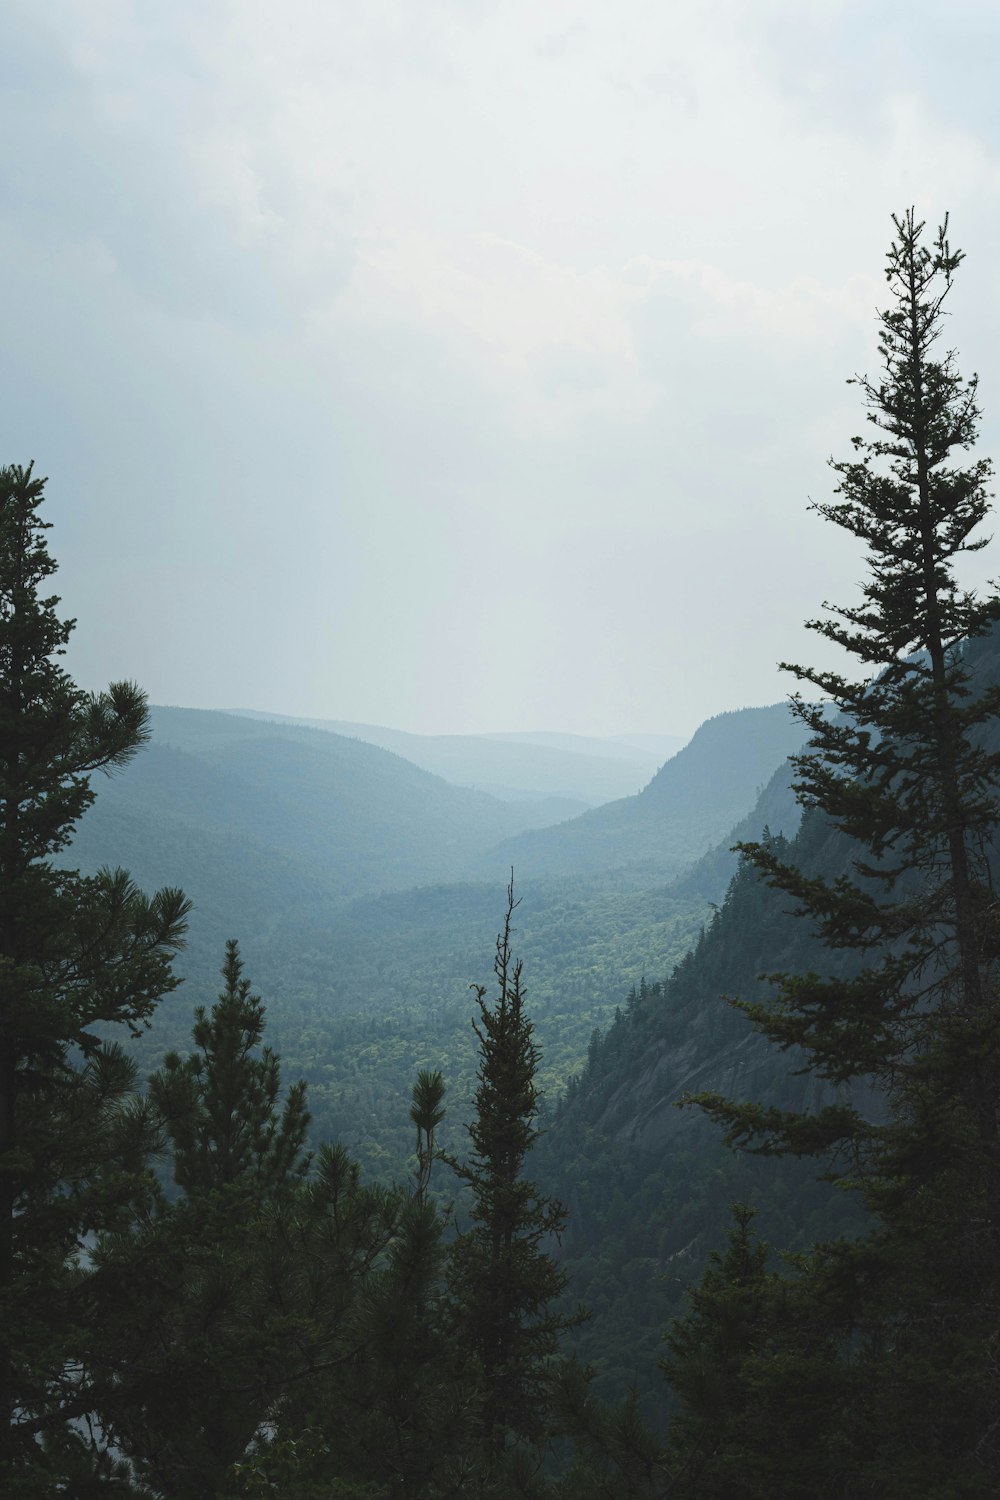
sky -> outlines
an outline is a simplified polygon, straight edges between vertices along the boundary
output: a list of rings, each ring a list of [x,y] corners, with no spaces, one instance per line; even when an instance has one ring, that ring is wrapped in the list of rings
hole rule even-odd
[[[952,239],[968,253],[951,296],[949,334],[964,373],[980,372],[984,454],[1000,436],[1000,6],[956,0],[564,0],[8,0],[0,10],[0,215],[2,462],[35,462],[49,480],[47,512],[64,609],[79,621],[66,663],[84,687],[137,679],[155,702],[347,719],[430,733],[532,730],[689,733],[711,713],[779,699],[794,687],[779,659],[832,664],[831,649],[802,628],[827,600],[848,603],[865,567],[856,546],[807,508],[833,491],[827,459],[846,456],[864,415],[849,375],[872,370],[892,214],[912,205],[933,224],[950,211]],[[977,556],[971,582],[1000,573],[992,547]]]

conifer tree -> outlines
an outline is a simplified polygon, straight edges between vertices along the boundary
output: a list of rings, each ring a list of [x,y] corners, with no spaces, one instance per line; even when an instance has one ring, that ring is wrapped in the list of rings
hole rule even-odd
[[[829,1305],[814,1297],[810,1278],[784,1277],[768,1265],[770,1248],[753,1233],[753,1209],[736,1203],[725,1252],[714,1252],[700,1281],[688,1290],[689,1307],[668,1331],[662,1367],[681,1405],[670,1427],[667,1455],[676,1490],[690,1500],[776,1500],[786,1496],[835,1497],[842,1482],[836,1453],[830,1451],[831,1414],[838,1411],[845,1379],[837,1358],[837,1323]]]
[[[445,1085],[440,1071],[421,1069],[413,1088],[410,1117],[416,1128],[417,1179],[412,1197],[398,1191],[393,1200],[392,1234],[355,1301],[346,1325],[348,1354],[324,1397],[330,1464],[347,1483],[372,1483],[387,1500],[437,1500],[466,1493],[466,1483],[475,1466],[472,1437],[477,1392],[467,1355],[456,1341],[442,1283],[444,1221],[427,1194],[436,1153],[435,1134],[444,1117]]]
[[[292,1379],[302,1376],[330,1340],[326,1283],[319,1294],[315,1272],[331,1174],[341,1180],[325,1152],[316,1181],[307,1185],[305,1084],[296,1083],[282,1096],[279,1058],[263,1041],[266,1008],[245,977],[236,941],[227,942],[222,990],[211,1010],[195,1009],[193,1050],[185,1059],[172,1052],[150,1080],[150,1099],[162,1122],[179,1196],[171,1203],[161,1196],[121,1234],[103,1236],[94,1251],[95,1268],[105,1295],[101,1320],[109,1350],[117,1352],[123,1377],[104,1392],[101,1424],[114,1445],[156,1489],[180,1497],[217,1493]],[[124,1319],[116,1316],[115,1286],[125,1281],[135,1289]]]
[[[402,1500],[453,1500],[467,1493],[479,1466],[473,1430],[478,1404],[474,1365],[457,1340],[442,1286],[442,1220],[427,1195],[435,1132],[443,1117],[444,1084],[440,1073],[422,1069],[413,1090],[411,1118],[417,1126],[417,1179],[414,1194],[361,1187],[356,1166],[350,1166],[328,1219],[329,1247],[309,1250],[314,1263],[338,1243],[341,1251],[332,1259],[330,1294],[319,1310],[333,1336],[323,1359],[305,1381],[293,1381],[271,1415],[272,1439],[238,1467],[239,1495],[277,1492],[291,1500],[319,1500],[341,1495]],[[346,1165],[346,1154],[322,1148],[319,1164],[335,1159]],[[360,1258],[349,1251],[362,1245],[368,1253]]]
[[[770,999],[740,1006],[778,1047],[800,1049],[808,1068],[840,1091],[824,1108],[807,1115],[707,1096],[699,1102],[727,1126],[729,1140],[764,1151],[833,1157],[832,1175],[859,1186],[875,1227],[861,1243],[819,1247],[800,1274],[813,1304],[836,1310],[852,1395],[814,1407],[818,1493],[857,1496],[992,1495],[1000,1485],[1000,1383],[994,1349],[1000,1337],[1000,1003],[996,906],[991,866],[999,815],[1000,755],[995,747],[1000,688],[982,688],[973,681],[965,646],[1000,619],[1000,601],[966,592],[955,574],[959,558],[986,545],[976,533],[988,510],[988,461],[961,459],[977,438],[976,379],[962,380],[952,354],[936,348],[952,278],[963,257],[949,245],[946,221],[930,247],[912,210],[897,218],[886,270],[892,301],[880,318],[881,375],[857,379],[874,432],[854,439],[854,457],[832,465],[840,480],[836,499],[815,509],[865,543],[870,569],[858,604],[834,609],[810,626],[858,659],[860,676],[791,666],[811,694],[792,701],[812,733],[809,749],[795,759],[798,798],[856,841],[853,867],[836,879],[802,872],[771,845],[745,845],[745,854],[772,885],[791,895],[832,953],[827,974],[777,975]],[[865,1105],[870,1089],[884,1101],[881,1111]],[[839,1475],[828,1456],[840,1453]]]
[[[471,1228],[457,1238],[450,1255],[449,1282],[457,1308],[459,1337],[478,1361],[483,1386],[478,1435],[489,1465],[498,1463],[507,1446],[521,1439],[534,1444],[545,1438],[548,1381],[560,1334],[580,1320],[551,1311],[550,1305],[564,1290],[568,1280],[544,1247],[563,1230],[566,1215],[562,1205],[541,1195],[533,1183],[522,1176],[525,1160],[539,1132],[535,1123],[540,1098],[535,1080],[539,1057],[525,1003],[521,963],[512,958],[511,937],[514,902],[512,877],[502,934],[498,934],[494,967],[498,992],[492,1005],[487,1002],[485,987],[474,986],[478,1016],[473,1022],[480,1053],[474,1117],[468,1129],[472,1145],[471,1161],[464,1165],[445,1157],[472,1191]]]
[[[125,765],[148,738],[146,698],[133,683],[117,683],[97,695],[79,690],[60,664],[74,624],[57,615],[58,598],[44,591],[57,566],[48,553],[41,510],[45,483],[27,466],[0,469],[0,1491],[21,1495],[53,1492],[84,1437],[78,1423],[91,1409],[93,1368],[82,1358],[86,1313],[84,1236],[112,1225],[145,1190],[143,1174],[150,1133],[147,1112],[133,1099],[135,1072],[118,1046],[101,1040],[100,1028],[112,1022],[141,1029],[161,996],[176,987],[169,963],[182,941],[188,904],[172,889],[146,899],[120,869],[85,878],[52,862],[68,847],[76,824],[94,799],[90,777]]]
[[[300,1081],[291,1087],[281,1105],[280,1062],[269,1045],[261,1043],[265,1027],[265,1007],[244,976],[237,941],[228,940],[223,970],[224,988],[209,1014],[198,1006],[193,1029],[194,1050],[183,1060],[177,1053],[168,1054],[161,1069],[150,1080],[150,1096],[164,1120],[172,1148],[174,1182],[190,1198],[236,1185],[260,1198],[304,1177],[310,1164],[304,1143],[310,1118],[305,1105],[306,1085]]]
[[[415,1153],[417,1158],[416,1197],[421,1203],[425,1201],[436,1151],[435,1142],[435,1133],[445,1116],[443,1101],[446,1090],[442,1074],[436,1070],[421,1069],[413,1089],[410,1117],[417,1130]]]

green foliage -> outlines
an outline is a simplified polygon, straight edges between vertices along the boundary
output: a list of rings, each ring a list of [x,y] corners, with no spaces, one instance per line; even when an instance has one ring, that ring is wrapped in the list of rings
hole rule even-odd
[[[816,1181],[814,1165],[788,1158],[764,1162],[725,1150],[716,1131],[695,1113],[675,1108],[690,1080],[740,1087],[792,1108],[810,1099],[810,1079],[796,1074],[799,1058],[777,1054],[750,1033],[744,1018],[720,999],[724,993],[753,994],[761,970],[778,955],[787,963],[815,963],[816,952],[809,926],[786,912],[787,903],[743,864],[701,938],[666,982],[640,982],[624,999],[611,1025],[595,1040],[590,1059],[535,1149],[531,1169],[546,1189],[567,1204],[569,1220],[559,1260],[571,1278],[572,1295],[588,1305],[593,1317],[569,1339],[580,1358],[596,1368],[595,1391],[609,1402],[634,1385],[646,1419],[661,1426],[666,1410],[658,1361],[663,1330],[685,1307],[685,1291],[712,1250],[723,1248],[731,1203],[739,1198],[753,1205],[768,1241],[801,1250],[813,1240],[862,1229],[865,1215],[856,1200]],[[802,859],[835,868],[844,855],[808,819],[795,845],[773,840]]]
[[[511,880],[503,932],[497,937],[495,967],[497,994],[493,1005],[487,1004],[485,987],[476,986],[478,1019],[473,1021],[480,1057],[474,1116],[468,1128],[472,1149],[468,1164],[445,1158],[471,1190],[471,1227],[459,1236],[449,1250],[448,1281],[457,1308],[459,1337],[478,1362],[483,1388],[479,1428],[484,1449],[498,1459],[511,1443],[521,1439],[537,1444],[545,1438],[548,1363],[558,1348],[559,1335],[575,1322],[549,1308],[566,1286],[566,1279],[544,1247],[565,1225],[565,1210],[522,1175],[526,1158],[537,1136],[538,1091],[535,1078],[539,1057],[525,1003],[521,963],[511,957],[511,921],[515,905]]]
[[[193,1497],[223,1492],[236,1466],[275,1423],[297,1385],[352,1357],[357,1334],[348,1330],[384,1256],[393,1256],[401,1207],[390,1194],[361,1187],[357,1169],[341,1148],[321,1147],[311,1175],[303,1146],[308,1117],[301,1083],[282,1094],[278,1058],[262,1041],[265,1010],[244,979],[237,944],[228,943],[223,990],[209,1014],[199,1007],[194,1026],[196,1049],[184,1062],[171,1056],[150,1085],[169,1145],[177,1196],[172,1202],[155,1192],[124,1230],[100,1237],[93,1254],[99,1332],[95,1342],[116,1360],[117,1377],[104,1391],[98,1409],[104,1436],[156,1493]]]
[[[75,824],[93,800],[90,775],[123,767],[148,736],[145,697],[133,683],[117,683],[101,694],[84,694],[59,665],[73,626],[56,614],[57,597],[42,592],[56,567],[47,549],[40,512],[45,482],[16,465],[0,471],[0,1157],[0,1483],[13,1494],[50,1493],[71,1466],[79,1473],[92,1459],[81,1429],[68,1425],[92,1410],[92,1390],[101,1373],[87,1357],[88,1276],[82,1250],[86,1237],[116,1224],[146,1192],[145,1155],[152,1136],[147,1108],[134,1100],[135,1069],[117,1045],[100,1042],[100,1027],[113,1022],[138,1032],[159,998],[176,984],[169,963],[185,932],[186,902],[176,889],[145,899],[122,870],[101,869],[88,879],[52,864],[70,842]]]
[[[769,1500],[773,1496],[835,1496],[844,1492],[837,1458],[825,1444],[848,1384],[836,1358],[836,1333],[830,1310],[814,1300],[815,1286],[806,1280],[782,1277],[767,1268],[768,1248],[752,1231],[753,1210],[737,1204],[725,1253],[712,1252],[707,1269],[688,1293],[689,1307],[668,1331],[663,1368],[681,1405],[670,1429],[669,1449],[674,1472],[684,1475],[684,1492],[693,1500]],[[762,1441],[764,1434],[780,1434],[780,1441]]]
[[[221,944],[231,931],[242,931],[244,956],[265,991],[274,995],[269,1031],[288,1068],[309,1082],[314,1139],[340,1139],[371,1177],[388,1182],[405,1170],[412,1143],[406,1121],[411,1080],[421,1068],[441,1068],[448,1077],[452,1110],[440,1142],[454,1152],[473,1097],[476,1053],[466,1020],[467,981],[493,937],[493,885],[426,885],[399,892],[393,886],[457,871],[474,839],[444,806],[449,790],[390,755],[316,730],[262,723],[221,714],[157,709],[150,753],[104,794],[81,827],[72,855],[90,867],[118,850],[143,879],[181,878],[196,903],[183,973],[198,990],[212,982]],[[685,755],[686,770],[668,797],[660,776],[644,796],[627,800],[628,826],[617,869],[521,883],[529,921],[522,955],[532,975],[532,1012],[543,1054],[538,1081],[550,1104],[582,1062],[593,1029],[606,1027],[625,989],[645,974],[665,974],[687,950],[726,876],[713,876],[705,892],[666,890],[665,876],[730,824],[729,798],[738,813],[797,732],[782,708],[719,716],[699,754]],[[151,1072],[166,1050],[184,1051],[191,1005],[181,996],[158,1011],[155,1031],[137,1051],[141,1067]],[[647,840],[670,840],[682,824],[692,836],[666,865],[650,857]],[[426,847],[441,864],[419,856]]]
[[[575,1360],[566,1361],[553,1388],[553,1411],[560,1430],[572,1440],[572,1460],[555,1483],[552,1493],[567,1500],[655,1500],[672,1493],[678,1477],[661,1442],[655,1437],[641,1415],[636,1391],[632,1389],[615,1406],[604,1406],[595,1398],[591,1371]]]
[[[440,1070],[448,1080],[450,1113],[438,1132],[438,1144],[457,1152],[472,1108],[477,1063],[475,1038],[468,1024],[468,984],[495,938],[495,886],[429,887],[360,900],[302,931],[294,950],[260,930],[240,949],[273,996],[267,1031],[290,1073],[308,1082],[312,1141],[339,1140],[348,1147],[367,1179],[391,1183],[408,1171],[414,1134],[408,1119],[412,1081],[420,1069]],[[581,1065],[593,1029],[608,1024],[624,986],[645,972],[668,970],[688,948],[707,909],[703,897],[568,884],[525,886],[523,956],[532,974],[532,1016],[542,1053],[538,1076],[543,1113]],[[167,1049],[183,1053],[189,1043],[192,1006],[186,988],[160,1008],[153,1031],[133,1045],[139,1063],[151,1072]],[[204,964],[196,939],[185,965],[189,985],[206,986],[218,963]]]
[[[972,536],[988,510],[988,462],[955,463],[976,438],[976,383],[960,379],[951,353],[935,358],[944,301],[962,256],[950,250],[944,226],[929,249],[912,211],[897,219],[886,272],[894,302],[880,320],[881,379],[859,381],[877,435],[854,439],[855,458],[836,465],[840,500],[816,508],[866,543],[870,572],[859,603],[811,626],[856,656],[867,674],[853,681],[835,672],[791,669],[834,701],[836,716],[797,698],[797,711],[812,733],[809,751],[796,758],[798,794],[854,842],[852,867],[835,877],[801,870],[772,845],[746,846],[755,868],[808,917],[831,954],[848,957],[846,969],[776,975],[774,996],[741,1007],[772,1044],[801,1052],[815,1077],[853,1090],[819,1111],[734,1103],[716,1093],[703,1097],[707,1113],[726,1124],[730,1138],[764,1151],[819,1157],[845,1187],[857,1186],[874,1223],[860,1242],[817,1247],[800,1275],[798,1311],[766,1365],[794,1363],[804,1324],[833,1309],[836,1376],[847,1395],[840,1403],[803,1380],[804,1401],[778,1403],[768,1442],[794,1449],[808,1430],[830,1493],[880,1496],[994,1494],[1000,1481],[995,1349],[1000,1333],[1000,1155],[998,1131],[1000,995],[990,852],[999,821],[1000,755],[988,735],[1000,712],[1000,688],[975,691],[966,646],[1000,618],[1000,600],[979,601],[959,587],[955,560],[984,544]],[[744,1474],[767,1462],[757,1425],[731,1435],[725,1462]],[[765,1356],[755,1354],[739,1378],[744,1402],[766,1383]],[[789,1479],[759,1494],[802,1493]]]
[[[150,1079],[150,1098],[165,1122],[173,1150],[174,1182],[190,1197],[242,1180],[250,1182],[258,1195],[274,1192],[306,1174],[310,1161],[303,1151],[309,1117],[305,1107],[305,1083],[299,1082],[289,1090],[279,1117],[280,1073],[278,1059],[268,1045],[256,1056],[264,1030],[264,1006],[244,978],[236,940],[228,941],[223,971],[225,986],[209,1017],[202,1006],[196,1009],[193,1035],[195,1050],[183,1060],[174,1052],[168,1055],[161,1070]]]
[[[295,1481],[291,1494],[366,1494],[368,1485],[377,1496],[435,1498],[461,1492],[462,1477],[476,1464],[471,1432],[478,1401],[476,1373],[452,1337],[441,1288],[441,1224],[432,1206],[416,1197],[393,1205],[392,1232],[377,1257],[349,1287],[350,1297],[342,1306],[331,1356],[305,1379],[293,1382],[277,1406],[249,1464],[241,1464],[245,1494],[262,1493],[265,1482],[284,1494],[283,1484]]]
[[[436,1152],[435,1143],[435,1133],[445,1116],[443,1101],[446,1090],[441,1072],[421,1069],[414,1086],[410,1117],[417,1130],[415,1153],[417,1160],[417,1181],[416,1196],[421,1201],[425,1200]]]

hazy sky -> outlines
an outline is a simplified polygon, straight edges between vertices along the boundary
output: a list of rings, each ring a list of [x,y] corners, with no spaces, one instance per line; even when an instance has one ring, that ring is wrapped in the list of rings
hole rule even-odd
[[[788,689],[777,658],[820,659],[800,624],[827,598],[846,598],[862,570],[856,550],[805,508],[832,487],[825,464],[863,424],[856,394],[844,381],[871,358],[891,211],[913,203],[934,222],[946,208],[968,260],[954,289],[951,331],[964,371],[980,370],[987,452],[1000,432],[1000,5],[886,0],[398,0],[7,0],[0,10],[3,461],[35,460],[49,479],[51,540],[66,608],[80,620],[69,664],[87,687],[133,676],[160,702],[368,720],[416,730],[687,731],[719,709],[774,700]],[[993,548],[981,571],[1000,573]]]

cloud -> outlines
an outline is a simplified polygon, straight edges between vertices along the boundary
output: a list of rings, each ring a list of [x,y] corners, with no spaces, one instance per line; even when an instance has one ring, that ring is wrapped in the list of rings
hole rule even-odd
[[[157,7],[126,0],[14,0],[0,16],[7,81],[0,103],[3,272],[10,311],[0,365],[10,429],[53,475],[68,596],[81,620],[77,661],[88,682],[132,672],[170,702],[256,702],[286,710],[454,729],[497,722],[492,683],[512,681],[509,725],[689,727],[706,712],[780,692],[773,658],[796,653],[798,621],[854,584],[861,564],[804,515],[806,497],[828,489],[825,461],[860,424],[846,376],[870,365],[890,211],[913,202],[933,220],[950,207],[957,241],[971,252],[954,293],[954,340],[982,372],[986,407],[1000,413],[999,130],[991,68],[1000,32],[994,6],[791,0],[555,1],[429,1],[183,0]]]
[[[846,326],[867,327],[881,287],[874,276],[858,273],[839,286],[828,286],[813,277],[799,275],[775,289],[732,276],[721,267],[700,260],[662,261],[643,255],[630,264],[644,278],[650,296],[665,282],[678,282],[693,290],[692,301],[698,312],[693,325],[697,335],[717,339],[748,336],[767,341],[798,341],[805,344],[840,342]]]
[[[418,328],[441,343],[458,366],[507,404],[518,425],[552,426],[583,420],[596,411],[634,421],[648,411],[660,390],[641,374],[630,315],[644,295],[628,276],[561,264],[497,234],[482,233],[444,241],[416,234],[360,240],[352,276],[329,310],[326,335],[335,340],[345,325],[361,328],[394,325]]]

